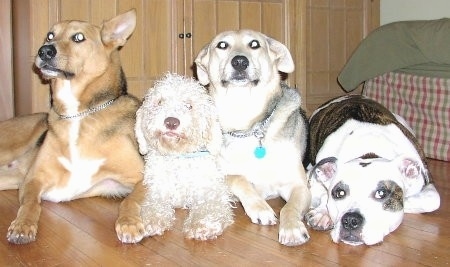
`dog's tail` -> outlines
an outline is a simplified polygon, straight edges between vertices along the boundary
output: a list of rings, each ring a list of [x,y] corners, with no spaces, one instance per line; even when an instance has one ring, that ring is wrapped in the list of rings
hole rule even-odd
[[[0,122],[0,190],[13,189],[18,188],[19,185],[28,171],[40,146],[45,138],[48,128],[47,113],[38,113],[26,116],[16,117],[12,119]]]

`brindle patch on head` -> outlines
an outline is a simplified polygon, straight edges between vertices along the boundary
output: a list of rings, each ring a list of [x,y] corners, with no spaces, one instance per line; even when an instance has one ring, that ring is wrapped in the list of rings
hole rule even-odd
[[[371,164],[371,162],[360,162],[359,165],[363,167],[365,167]]]
[[[384,210],[389,211],[395,212],[403,210],[403,191],[401,187],[394,181],[385,180],[379,182],[376,189],[373,193],[373,198],[381,202],[382,202],[382,206]]]
[[[361,156],[361,159],[370,159],[379,158],[381,157],[376,154],[372,152],[368,152],[370,153],[364,154],[365,155]]]

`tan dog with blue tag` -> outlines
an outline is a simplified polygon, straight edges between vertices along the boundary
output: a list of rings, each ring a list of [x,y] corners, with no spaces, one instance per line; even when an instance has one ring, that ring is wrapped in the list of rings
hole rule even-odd
[[[302,161],[307,141],[307,123],[301,108],[301,98],[297,91],[282,83],[279,72],[290,73],[294,70],[294,62],[288,48],[280,42],[261,33],[250,30],[221,32],[200,51],[195,61],[199,80],[204,85],[209,85],[209,92],[213,98],[218,109],[220,123],[223,130],[225,140],[221,153],[223,168],[227,175],[226,180],[233,194],[242,204],[252,222],[263,225],[272,225],[278,222],[276,214],[265,200],[281,196],[287,202],[280,212],[278,239],[281,244],[290,246],[301,245],[309,240],[309,234],[302,220],[309,207],[310,195],[307,185],[305,169],[303,168]]]

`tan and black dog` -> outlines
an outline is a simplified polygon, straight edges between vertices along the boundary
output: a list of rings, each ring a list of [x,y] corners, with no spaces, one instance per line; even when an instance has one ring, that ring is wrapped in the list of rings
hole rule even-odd
[[[278,223],[277,215],[265,200],[278,197],[283,198],[286,202],[279,215],[279,242],[284,245],[291,246],[301,245],[309,240],[309,234],[302,220],[303,215],[307,212],[311,197],[302,161],[307,142],[307,122],[301,107],[301,97],[297,91],[281,82],[280,72],[291,73],[295,68],[293,59],[287,47],[280,42],[259,32],[244,30],[222,32],[200,51],[195,60],[197,73],[200,83],[208,86],[209,91],[215,102],[219,113],[219,119],[223,130],[224,142],[221,153],[223,168],[227,175],[227,182],[233,194],[241,203],[252,222],[263,225],[272,225]]]
[[[136,10],[131,10],[105,22],[100,27],[81,21],[67,21],[55,24],[48,33],[44,45],[39,49],[35,64],[44,78],[51,80],[52,98],[52,107],[48,114],[40,114],[14,119],[0,123],[0,189],[11,189],[19,187],[20,208],[16,218],[9,227],[7,237],[9,242],[19,244],[28,243],[35,240],[41,208],[40,204],[41,200],[57,202],[93,196],[123,196],[130,192],[136,183],[142,179],[143,161],[139,153],[134,133],[135,114],[140,104],[139,100],[127,94],[126,80],[121,66],[118,48],[124,45],[135,29],[136,21]]]

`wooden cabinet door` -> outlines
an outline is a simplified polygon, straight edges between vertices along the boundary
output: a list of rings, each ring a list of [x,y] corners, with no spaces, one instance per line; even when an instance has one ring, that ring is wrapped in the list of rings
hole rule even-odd
[[[14,111],[13,91],[12,54],[12,38],[11,9],[11,5],[10,1],[0,1],[0,41],[1,45],[0,50],[0,59],[1,57],[0,66],[0,121],[8,119],[13,117]]]
[[[307,0],[307,7],[306,34],[306,91],[304,95],[306,99],[308,111],[311,112],[319,105],[336,96],[345,94],[337,82],[337,76],[348,59],[361,40],[368,35],[371,30],[379,26],[379,0]]]

